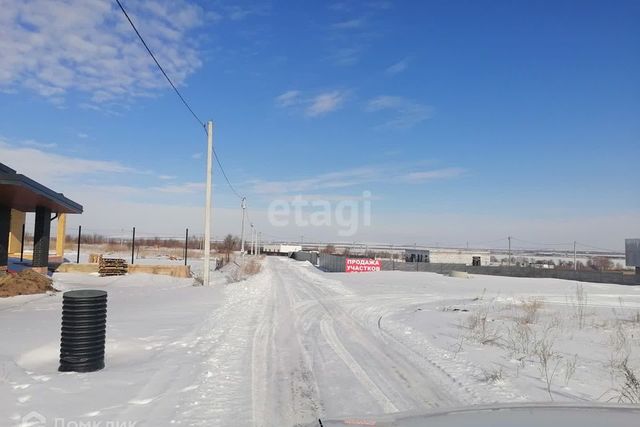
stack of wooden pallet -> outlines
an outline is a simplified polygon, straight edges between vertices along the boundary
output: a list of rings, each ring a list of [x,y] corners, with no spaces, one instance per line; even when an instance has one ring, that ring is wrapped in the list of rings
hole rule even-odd
[[[100,258],[99,263],[99,267],[98,271],[100,276],[114,276],[125,275],[128,269],[128,265],[124,259],[112,258]]]

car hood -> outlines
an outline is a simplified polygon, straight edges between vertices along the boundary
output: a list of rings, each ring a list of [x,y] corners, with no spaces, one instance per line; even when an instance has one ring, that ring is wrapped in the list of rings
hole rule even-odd
[[[387,414],[379,416],[353,416],[322,419],[308,426],[317,426],[330,427],[341,426],[381,426],[414,427],[420,426],[439,427],[479,427],[483,426],[498,427],[550,427],[554,426],[571,427],[600,427],[604,426],[637,427],[640,419],[640,406],[601,404],[509,404],[476,406],[445,410],[438,410],[422,413],[403,413]]]

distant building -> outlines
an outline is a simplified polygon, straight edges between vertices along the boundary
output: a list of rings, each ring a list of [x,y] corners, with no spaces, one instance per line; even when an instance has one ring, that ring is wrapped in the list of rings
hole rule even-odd
[[[428,250],[410,249],[412,250],[405,250],[405,262],[423,262],[427,263],[430,262],[430,251]]]
[[[490,261],[490,252],[481,250],[455,249],[409,249],[405,250],[405,262],[412,262],[440,263],[451,264],[461,264],[471,266],[476,266],[489,265]]]
[[[290,256],[294,253],[303,250],[301,245],[274,244],[266,244],[262,245],[261,252],[266,254],[279,255],[285,255]]]
[[[625,245],[626,265],[635,267],[636,274],[640,274],[640,239],[625,239]]]

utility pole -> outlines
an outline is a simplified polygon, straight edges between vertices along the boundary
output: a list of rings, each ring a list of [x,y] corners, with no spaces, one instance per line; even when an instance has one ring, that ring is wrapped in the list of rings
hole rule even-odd
[[[245,220],[246,202],[246,198],[244,197],[243,196],[241,204],[242,210],[242,217],[241,238],[241,254],[244,258],[245,250],[244,227]]]
[[[508,236],[508,265],[510,268],[511,264],[511,236]]]
[[[574,270],[578,271],[577,270],[577,260],[576,245],[576,241],[573,242],[574,256]]]
[[[253,255],[254,243],[254,227],[253,223],[250,224],[251,228],[251,243],[249,251],[251,255],[252,253]]]
[[[258,242],[257,241],[258,237],[258,233],[257,228],[254,228],[254,241],[253,254],[256,255],[257,253],[257,246]]]
[[[260,255],[260,244],[262,239],[261,234],[263,233],[259,232],[258,231],[258,235],[257,254]]]
[[[212,178],[212,163],[213,141],[213,125],[212,121],[207,121],[207,164],[206,187],[205,225],[204,248],[204,260],[203,283],[204,287],[209,285],[210,266],[210,247],[211,225],[211,218]]]
[[[131,256],[131,262],[132,266],[134,264],[135,246],[135,239],[136,229],[137,228],[133,227],[132,232],[132,237]]]

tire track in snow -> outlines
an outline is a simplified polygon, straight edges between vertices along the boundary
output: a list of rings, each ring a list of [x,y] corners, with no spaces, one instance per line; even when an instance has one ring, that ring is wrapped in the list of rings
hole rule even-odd
[[[259,426],[266,425],[266,396],[269,385],[269,371],[268,361],[270,357],[269,345],[272,338],[273,326],[273,312],[274,308],[273,303],[274,291],[272,287],[271,292],[271,300],[267,302],[257,323],[257,327],[253,336],[251,355],[251,384],[252,416],[253,426]]]
[[[326,315],[320,322],[321,331],[327,342],[340,358],[347,366],[354,375],[371,395],[381,406],[385,413],[398,412],[398,408],[391,401],[368,375],[362,367],[353,357],[338,338],[332,325],[332,321]]]
[[[318,396],[318,389],[309,358],[300,339],[302,334],[298,318],[294,316],[296,303],[295,297],[290,288],[292,284],[284,281],[276,269],[269,270],[269,278],[271,285],[271,293],[267,297],[268,301],[259,320],[253,339],[251,372],[252,414],[253,425],[258,426],[285,425],[306,425],[317,419],[322,411]]]
[[[387,398],[400,410],[409,410],[430,407],[449,406],[460,403],[476,401],[477,397],[467,388],[463,387],[442,369],[438,363],[417,355],[413,350],[400,341],[390,343],[377,328],[377,321],[371,322],[366,319],[364,324],[359,322],[357,314],[370,311],[375,301],[364,301],[343,287],[339,281],[331,280],[330,288],[323,288],[323,276],[307,270],[301,265],[291,264],[286,267],[299,277],[298,284],[306,283],[305,292],[317,301],[321,312],[332,320],[332,324],[340,325],[340,331],[348,331],[348,339],[352,346],[367,362],[368,373],[363,367],[367,376],[376,384],[378,389],[385,390]],[[347,349],[343,346],[352,359],[357,360]],[[349,311],[344,307],[352,307]]]

